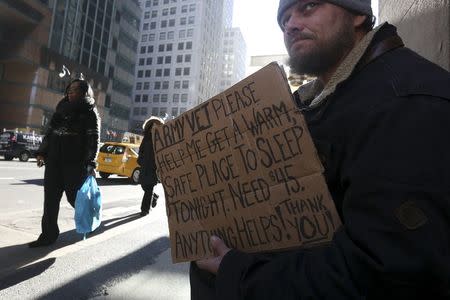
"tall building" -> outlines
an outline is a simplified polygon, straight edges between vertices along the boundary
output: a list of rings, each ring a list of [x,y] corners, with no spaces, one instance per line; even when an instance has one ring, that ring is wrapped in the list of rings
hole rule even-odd
[[[52,106],[57,97],[54,91],[47,88],[48,78],[48,70],[41,66],[41,60],[48,42],[51,20],[51,12],[47,5],[47,1],[29,0],[9,0],[0,2],[0,129],[12,129],[41,132],[48,116],[45,114],[46,108]]]
[[[130,120],[132,130],[139,131],[143,121],[151,115],[172,118],[206,100],[219,92],[219,81],[221,72],[222,50],[222,41],[224,26],[227,22],[231,25],[232,9],[232,0],[149,0],[141,2],[143,13],[141,32],[138,50],[138,63],[136,69],[136,81],[133,91],[134,102]]]
[[[50,6],[53,10],[53,21],[49,45],[52,52],[51,57],[62,56],[61,61],[57,66],[57,70],[63,62],[69,69],[78,73],[82,72],[88,80],[93,80],[94,88],[101,92],[96,99],[101,104],[99,108],[102,116],[102,139],[113,139],[120,137],[122,133],[128,130],[128,121],[131,103],[132,88],[134,84],[134,69],[136,61],[137,47],[137,39],[140,23],[141,11],[137,0],[122,1],[112,0],[99,1],[95,0],[50,0]]]
[[[132,94],[135,78],[135,68],[136,64],[141,15],[142,11],[139,4],[136,0],[116,0],[114,8],[114,18],[111,31],[112,39],[107,59],[109,66],[108,76],[112,82],[109,86],[107,93],[105,106],[109,109],[104,119],[103,125],[106,136],[105,138],[111,140],[121,138],[123,131],[128,131],[129,123],[129,119],[132,103]]]
[[[1,128],[19,128],[23,130],[42,131],[53,112],[58,101],[63,97],[64,89],[70,80],[82,74],[90,83],[94,90],[95,97],[102,121],[102,138],[120,137],[120,133],[128,130],[128,123],[138,42],[137,38],[140,25],[141,10],[136,0],[121,1],[114,0],[6,0],[0,2],[0,35],[2,42],[0,49],[0,124]],[[114,136],[107,135],[114,132]]]
[[[244,78],[246,74],[246,58],[247,54],[245,41],[241,32],[239,28],[226,28],[225,31],[223,41],[223,52],[222,71],[220,81],[220,92],[228,88],[232,85],[238,82]]]

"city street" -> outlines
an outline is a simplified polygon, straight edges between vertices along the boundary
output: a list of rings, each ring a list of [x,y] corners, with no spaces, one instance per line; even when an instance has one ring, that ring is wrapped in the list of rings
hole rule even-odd
[[[43,197],[43,181],[44,169],[37,168],[34,160],[25,163],[17,160],[5,161],[0,156],[0,299],[189,299],[188,264],[171,264],[167,222],[162,187],[158,185],[156,190],[160,197],[157,206],[145,217],[140,218],[140,203],[143,193],[139,185],[132,185],[128,179],[113,176],[108,179],[97,179],[102,193],[103,205],[103,220],[101,226],[84,240],[81,234],[76,233],[73,216],[74,212],[63,195],[58,223],[61,233],[57,242],[52,246],[32,249],[28,248],[27,243],[36,239],[40,232],[40,220],[42,215]]]

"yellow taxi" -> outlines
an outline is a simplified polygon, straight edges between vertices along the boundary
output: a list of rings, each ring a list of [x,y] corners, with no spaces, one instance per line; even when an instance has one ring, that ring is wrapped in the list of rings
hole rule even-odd
[[[140,167],[137,162],[139,149],[139,145],[135,144],[115,142],[105,142],[100,148],[97,159],[97,170],[101,178],[107,178],[113,174],[130,178],[134,184],[139,184]]]

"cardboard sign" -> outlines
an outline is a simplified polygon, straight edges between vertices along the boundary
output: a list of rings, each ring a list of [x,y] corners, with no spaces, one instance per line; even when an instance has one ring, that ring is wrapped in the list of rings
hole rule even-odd
[[[256,252],[312,245],[329,241],[341,223],[322,174],[323,169],[303,117],[294,103],[283,71],[276,63],[272,63],[215,97],[184,113],[177,118],[153,129],[153,141],[157,168],[165,193],[173,263],[200,259],[214,255],[208,241],[212,234],[223,238],[229,247],[248,252]]]

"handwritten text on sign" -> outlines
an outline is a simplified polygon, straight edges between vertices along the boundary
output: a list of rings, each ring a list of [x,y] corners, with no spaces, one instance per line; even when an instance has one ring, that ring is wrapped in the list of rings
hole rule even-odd
[[[303,118],[294,105],[282,71],[276,64],[271,64],[226,91],[153,130],[153,138],[156,163],[165,193],[173,262],[193,260],[213,255],[208,241],[211,235],[221,236],[230,247],[249,252],[265,251],[318,244],[330,240],[334,232],[341,224],[322,174],[323,170]]]

